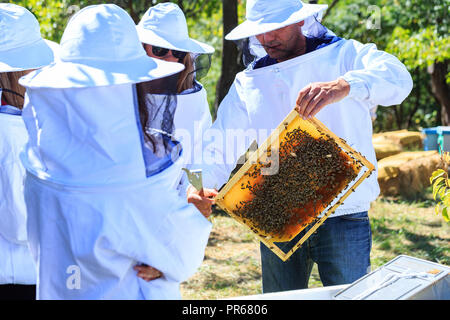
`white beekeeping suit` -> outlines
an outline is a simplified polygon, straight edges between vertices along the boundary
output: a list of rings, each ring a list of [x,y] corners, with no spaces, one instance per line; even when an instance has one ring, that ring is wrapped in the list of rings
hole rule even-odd
[[[187,70],[194,80],[193,87],[180,92],[176,89],[177,83],[171,83],[166,90],[171,91],[177,90],[176,95],[177,105],[174,117],[174,137],[181,142],[183,149],[184,167],[190,168],[196,163],[201,163],[203,133],[210,128],[212,121],[206,91],[199,79],[206,74],[210,66],[211,56],[214,52],[214,48],[207,44],[194,39],[190,38],[185,15],[176,3],[167,2],[158,4],[149,8],[142,17],[136,28],[141,42],[150,46],[160,48],[160,52],[158,56],[154,53],[151,55],[164,59],[168,57],[174,58],[173,53],[169,55],[168,49],[178,51],[178,54],[190,55],[193,70]],[[177,186],[181,195],[185,195],[188,184],[187,178],[184,172],[180,172],[180,182]],[[186,60],[182,58],[179,62]]]
[[[0,112],[0,190],[1,194],[0,209],[0,284],[25,284],[30,285],[36,283],[36,278],[35,265],[33,261],[29,250],[26,229],[27,212],[23,196],[23,179],[26,172],[20,162],[19,155],[27,140],[27,132],[19,112],[17,115]]]
[[[198,84],[200,89],[194,92],[184,94],[176,95],[176,110],[174,116],[174,129],[173,136],[182,144],[183,148],[182,160],[184,168],[190,169],[196,164],[200,164],[202,160],[203,134],[212,126],[212,121],[208,103],[206,91],[202,85]],[[175,187],[179,190],[180,196],[185,197],[186,189],[189,184],[187,177],[181,170]]]
[[[20,96],[16,89],[17,83],[11,83],[9,87],[0,88],[0,99],[2,103],[0,107],[0,285],[36,285],[36,268],[29,249],[26,228],[27,213],[23,195],[23,182],[25,171],[18,156],[27,141],[28,135],[21,114],[21,107],[9,105],[2,97],[3,90],[13,95]],[[57,52],[58,44],[41,38],[39,23],[31,12],[19,5],[2,3],[0,7],[0,73],[15,73],[40,68],[53,62]]]
[[[217,118],[211,129],[223,133],[233,130],[273,131],[296,105],[299,92],[311,83],[334,81],[339,78],[345,79],[350,85],[350,91],[347,97],[336,103],[331,104],[317,113],[316,118],[325,124],[329,129],[368,159],[372,163],[376,165],[375,152],[372,143],[372,124],[371,111],[377,106],[389,106],[399,104],[408,96],[412,88],[412,79],[407,69],[396,57],[377,49],[376,44],[361,44],[357,40],[339,39],[324,47],[282,62],[254,69],[252,65],[237,75],[227,95],[219,107]],[[295,15],[286,10],[285,18],[277,16],[284,12],[283,3],[275,1],[273,6],[282,8],[268,13],[267,1],[253,1],[247,3],[247,19],[225,37],[229,40],[238,40],[247,39],[247,52],[259,58],[267,54],[254,36],[304,20],[302,31],[305,36],[335,35],[319,23],[321,13],[327,6],[304,4],[294,0],[284,2],[300,8]],[[216,159],[212,164],[202,163],[204,188],[220,188],[228,179],[240,155],[244,153],[251,143],[250,139],[233,150],[227,150],[228,141],[225,139],[205,146],[204,156]],[[379,191],[376,171],[361,184],[332,215],[336,216],[369,210],[371,202],[377,198]],[[259,135],[257,141],[260,146],[268,135]],[[269,23],[272,19],[279,22]]]
[[[21,82],[28,90],[23,116],[30,138],[21,158],[28,172],[25,184],[25,198],[29,212],[28,228],[33,254],[39,265],[38,282],[38,299],[180,299],[179,284],[193,274],[202,263],[211,225],[194,207],[179,198],[173,186],[182,164],[179,160],[155,174],[147,176],[148,157],[144,157],[145,143],[139,118],[135,83],[161,78],[182,71],[183,65],[148,58],[138,39],[133,22],[125,11],[114,5],[107,4],[87,7],[79,11],[69,22],[61,41],[61,62],[22,78]],[[138,263],[148,264],[162,272],[162,278],[148,282],[138,278],[133,268]]]

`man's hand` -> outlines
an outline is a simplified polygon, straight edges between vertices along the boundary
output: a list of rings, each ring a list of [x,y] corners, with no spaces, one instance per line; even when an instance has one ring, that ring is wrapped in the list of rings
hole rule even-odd
[[[300,91],[297,100],[295,109],[304,120],[315,116],[321,109],[327,105],[338,102],[347,96],[350,90],[350,85],[343,79],[341,78],[337,80],[329,82],[320,82],[312,83]]]
[[[214,197],[218,195],[218,191],[214,189],[203,189],[201,192],[197,190],[192,186],[189,186],[187,190],[187,199],[188,203],[194,204],[201,213],[208,219],[212,212],[212,206],[215,202]]]

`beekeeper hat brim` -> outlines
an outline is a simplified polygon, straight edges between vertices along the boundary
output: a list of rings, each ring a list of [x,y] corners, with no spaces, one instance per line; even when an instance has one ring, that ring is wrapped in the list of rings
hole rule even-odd
[[[130,61],[116,62],[112,63],[103,61],[83,61],[83,63],[67,62],[57,62],[34,72],[20,79],[20,84],[26,87],[34,88],[38,87],[47,88],[77,88],[116,85],[131,83],[136,83],[150,81],[172,75],[182,71],[184,68],[183,64],[168,62],[159,59],[155,59],[145,56]]]
[[[271,1],[260,0],[252,1],[248,0],[247,5],[246,20],[235,28],[229,33],[225,37],[226,40],[239,40],[262,34],[288,26],[304,20],[314,15],[318,15],[327,9],[328,5],[322,5],[302,3],[301,1],[277,1],[269,0]]]
[[[70,20],[65,30],[60,43],[59,58],[55,63],[27,75],[19,80],[20,85],[31,88],[76,88],[130,84],[149,81],[169,76],[184,70],[184,65],[179,63],[165,61],[148,57],[139,39],[134,22],[126,11],[114,4],[89,5],[77,12]]]
[[[41,68],[52,63],[58,54],[59,46],[56,42],[43,39],[41,35],[39,23],[33,14],[25,8],[11,3],[0,3],[0,72],[15,72]]]

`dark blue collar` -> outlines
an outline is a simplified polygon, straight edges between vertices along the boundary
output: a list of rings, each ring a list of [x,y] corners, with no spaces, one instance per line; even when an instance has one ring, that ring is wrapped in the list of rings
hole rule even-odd
[[[0,108],[0,113],[8,114],[13,115],[20,115],[22,114],[22,110],[13,106],[7,105],[1,105]]]

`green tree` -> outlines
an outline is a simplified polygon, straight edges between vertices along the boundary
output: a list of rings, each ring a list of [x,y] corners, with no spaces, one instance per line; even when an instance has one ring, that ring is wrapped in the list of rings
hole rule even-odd
[[[59,42],[65,27],[70,16],[80,9],[89,5],[108,3],[113,3],[128,11],[133,20],[137,23],[145,11],[150,7],[158,3],[167,2],[173,2],[178,4],[185,14],[187,18],[196,18],[201,14],[210,14],[214,11],[219,10],[221,0],[178,0],[174,1],[154,0],[111,0],[107,1],[93,0],[8,0],[7,2],[18,4],[28,9],[35,14],[41,25],[41,31],[46,38]]]
[[[370,42],[376,43],[379,48],[395,55],[404,62],[411,73],[414,81],[414,90],[402,105],[391,108],[379,108],[378,113],[378,119],[374,126],[379,130],[409,128],[442,124],[450,124],[448,98],[449,100],[449,81],[448,62],[450,53],[448,31],[448,13],[450,0],[430,0],[426,1],[412,0],[326,0],[318,2],[329,4],[329,9],[326,13],[323,22],[339,35],[348,38],[352,38],[365,43]]]
[[[11,0],[6,2],[8,2],[16,4],[24,7],[31,11],[36,17],[40,24],[42,35],[47,39],[59,42],[65,27],[67,20],[78,8],[71,5],[73,1],[67,0],[25,0]]]
[[[430,82],[431,92],[436,101],[441,107],[441,121],[443,125],[450,125],[450,74],[448,68],[450,57],[450,40],[448,32],[448,12],[450,5],[450,0],[430,0],[428,1],[404,1],[401,6],[408,15],[400,15],[400,3],[397,3],[394,7],[396,16],[400,22],[394,29],[388,45],[387,50],[397,55],[407,66],[411,70],[421,70],[428,73],[430,77]]]
[[[220,77],[222,50],[222,0],[178,0],[170,2],[177,3],[186,15],[190,36],[211,45],[216,49],[216,53],[214,54],[210,72],[206,78],[201,80],[203,81],[208,93],[208,100],[210,104],[213,115],[215,114],[214,109],[215,96],[217,79]],[[158,0],[111,0],[107,1],[91,0],[9,0],[8,2],[14,3],[25,7],[35,14],[41,26],[41,31],[44,37],[59,43],[68,20],[72,15],[85,6],[103,3],[115,3],[128,11],[133,20],[137,23],[148,8],[158,3],[170,1]]]

